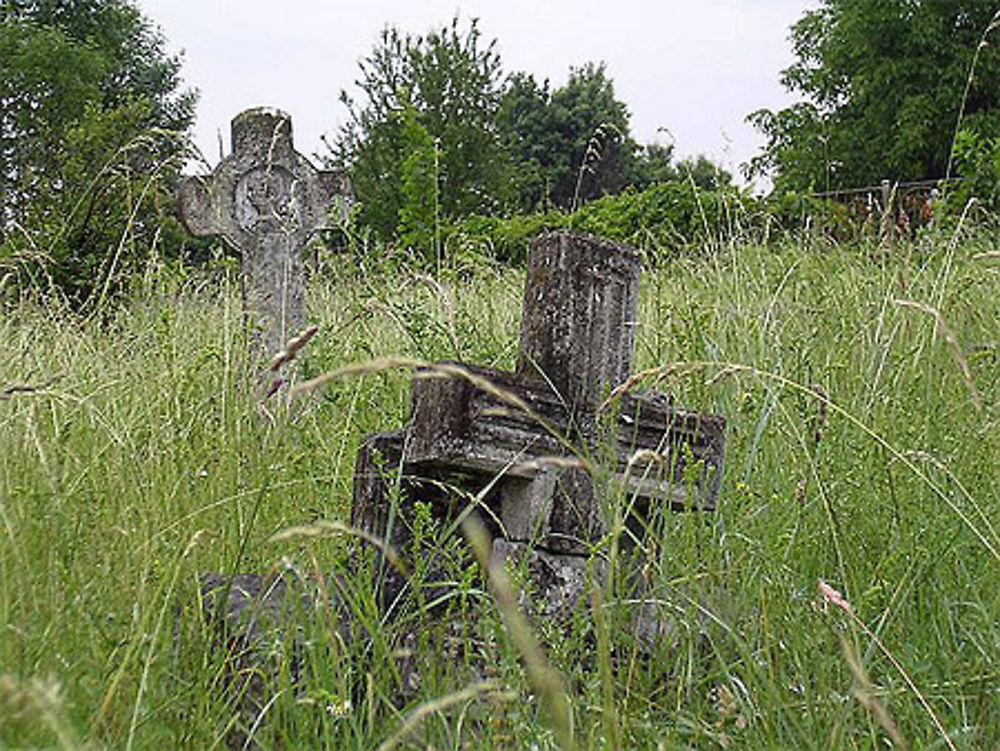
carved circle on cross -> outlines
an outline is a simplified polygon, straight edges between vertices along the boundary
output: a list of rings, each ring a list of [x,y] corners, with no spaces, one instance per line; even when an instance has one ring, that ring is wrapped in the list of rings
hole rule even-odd
[[[234,209],[236,224],[243,230],[250,233],[273,231],[296,232],[301,229],[300,197],[297,193],[295,176],[287,169],[276,164],[266,167],[252,169],[240,176],[235,186]]]

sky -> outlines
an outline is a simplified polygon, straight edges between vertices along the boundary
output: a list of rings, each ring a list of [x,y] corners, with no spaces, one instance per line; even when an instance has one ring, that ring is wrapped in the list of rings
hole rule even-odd
[[[291,114],[296,148],[308,156],[326,153],[321,136],[333,137],[348,115],[338,98],[342,89],[357,94],[358,62],[371,52],[386,24],[417,35],[444,26],[457,14],[464,28],[476,17],[485,40],[496,39],[505,72],[524,71],[557,87],[566,82],[571,67],[604,61],[618,98],[630,107],[633,137],[641,143],[673,144],[677,158],[704,154],[734,173],[763,146],[763,139],[745,120],[747,114],[759,108],[779,109],[794,100],[779,84],[779,72],[793,62],[788,36],[790,25],[820,0],[602,0],[493,0],[279,0],[137,0],[141,10],[164,34],[170,54],[182,53],[184,85],[201,91],[194,133],[196,145],[212,165],[219,160],[220,143],[228,154],[231,117],[250,107],[273,106]]]

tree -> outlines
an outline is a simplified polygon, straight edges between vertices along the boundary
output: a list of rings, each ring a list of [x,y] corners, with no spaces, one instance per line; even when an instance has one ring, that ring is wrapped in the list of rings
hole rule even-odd
[[[997,212],[1000,208],[1000,135],[989,137],[970,129],[961,129],[958,134],[954,151],[954,165],[956,174],[963,178],[954,190],[949,192],[949,201],[960,210],[964,210],[970,200],[974,198],[989,211]]]
[[[383,240],[396,239],[431,255],[441,223],[475,214],[496,215],[512,211],[531,212],[555,207],[569,211],[592,199],[619,192],[629,185],[641,186],[679,176],[671,164],[672,148],[653,144],[643,152],[631,136],[628,107],[615,96],[614,85],[603,64],[590,63],[571,70],[566,84],[554,90],[525,72],[504,77],[494,41],[485,45],[475,20],[463,31],[455,18],[450,25],[423,36],[412,36],[387,26],[370,55],[362,60],[358,100],[341,92],[350,117],[332,145],[329,161],[351,172],[358,200],[359,223],[373,229]]]
[[[759,110],[748,117],[768,138],[765,150],[748,166],[751,175],[776,171],[775,187],[828,190],[876,183],[882,179],[906,180],[943,178],[947,173],[965,91],[964,124],[995,135],[1000,125],[1000,50],[985,44],[984,33],[996,19],[996,0],[823,0],[821,7],[808,12],[792,27],[791,39],[798,61],[782,73],[782,85],[806,100],[780,111]],[[979,55],[974,77],[969,78],[977,49]]]
[[[630,114],[625,104],[616,98],[612,80],[606,76],[605,65],[589,63],[580,68],[572,69],[567,84],[553,93],[552,103],[560,133],[564,138],[571,154],[570,171],[557,174],[553,189],[554,199],[561,205],[578,205],[581,201],[619,192],[628,185],[634,172],[635,156],[638,146],[630,135]]]
[[[356,83],[363,97],[359,103],[342,91],[341,99],[349,109],[349,121],[333,143],[331,161],[350,170],[359,202],[360,220],[386,239],[413,222],[414,211],[404,211],[404,204],[415,199],[413,188],[422,158],[412,159],[413,138],[418,136],[426,155],[426,142],[436,144],[435,182],[441,217],[452,218],[471,213],[492,213],[504,206],[509,184],[509,169],[494,122],[502,91],[500,61],[493,42],[484,45],[475,19],[463,33],[456,17],[450,25],[423,36],[405,35],[387,26],[371,54],[361,62],[361,78]],[[425,173],[417,182],[427,183]]]
[[[0,237],[0,262],[10,263],[28,246],[44,251],[50,272],[63,289],[81,301],[101,283],[101,275],[122,262],[133,247],[151,247],[162,229],[162,208],[173,192],[176,165],[162,169],[183,151],[182,138],[192,120],[196,94],[179,91],[179,59],[165,55],[163,39],[129,0],[0,0]]]
[[[13,222],[26,224],[31,210],[56,183],[57,154],[65,135],[78,119],[88,103],[100,98],[99,79],[103,74],[104,62],[99,53],[87,47],[76,44],[60,30],[7,21],[0,26],[0,198],[0,243],[5,240]]]
[[[636,188],[643,189],[657,183],[669,182],[678,179],[677,167],[673,164],[674,150],[673,144],[663,144],[655,142],[644,145],[637,156],[635,172],[632,183]]]
[[[404,246],[419,248],[439,253],[437,234],[440,200],[438,178],[438,153],[436,145],[413,106],[407,103],[399,117],[402,122],[401,135],[406,154],[403,160],[400,189],[402,201],[399,212],[399,224],[395,233]]]
[[[548,200],[562,208],[570,209],[589,199],[618,192],[635,178],[637,145],[630,135],[629,110],[615,95],[613,81],[607,76],[605,66],[589,63],[579,68],[572,68],[566,84],[550,93],[548,82],[540,85],[528,74],[516,74],[510,78],[500,107],[499,124],[505,143],[523,176],[519,181],[519,202],[522,210],[533,210]]]
[[[550,199],[555,174],[563,163],[568,169],[569,155],[564,152],[563,138],[558,130],[550,103],[552,98],[547,80],[540,86],[532,75],[517,72],[507,79],[497,115],[498,128],[505,151],[516,165],[513,174],[516,208],[526,213],[544,208]]]
[[[713,191],[723,189],[731,185],[733,175],[704,155],[699,155],[695,158],[689,157],[682,160],[676,165],[676,171],[679,179],[689,180],[700,189]]]

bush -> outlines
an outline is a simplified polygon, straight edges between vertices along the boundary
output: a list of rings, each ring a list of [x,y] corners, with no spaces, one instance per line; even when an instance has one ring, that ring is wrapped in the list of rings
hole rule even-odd
[[[620,194],[594,200],[574,213],[552,212],[513,216],[504,218],[472,216],[450,226],[445,233],[447,245],[452,247],[459,242],[478,246],[498,261],[517,264],[524,262],[530,239],[540,232],[557,229],[572,229],[643,249],[651,248],[680,250],[727,242],[765,224],[761,201],[734,187],[714,191],[701,189],[680,180],[656,184],[642,191],[628,190]]]
[[[970,129],[964,129],[959,132],[955,142],[954,157],[957,173],[962,179],[948,197],[948,204],[951,209],[961,213],[971,199],[975,198],[987,209],[993,211],[1000,209],[1000,135],[991,137]]]

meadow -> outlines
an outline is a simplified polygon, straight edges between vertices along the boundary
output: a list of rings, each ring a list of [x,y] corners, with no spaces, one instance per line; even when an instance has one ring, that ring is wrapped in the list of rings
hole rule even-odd
[[[344,640],[332,616],[302,625],[296,641],[310,678],[303,689],[287,670],[269,692],[267,720],[250,733],[260,748],[796,748],[991,748],[1000,745],[1000,267],[995,234],[929,231],[912,243],[833,243],[811,233],[767,243],[735,241],[680,257],[654,245],[646,249],[636,356],[644,386],[671,392],[679,404],[727,416],[726,470],[716,512],[667,514],[623,565],[636,566],[673,626],[648,655],[638,651],[624,602],[631,594],[616,576],[568,625],[531,621],[531,632],[558,680],[539,682],[520,636],[510,627],[460,535],[450,530],[425,530],[446,558],[454,591],[447,620],[461,628],[463,659],[441,659],[444,631],[418,596],[404,619],[425,621],[415,642],[400,643],[400,623],[379,614],[352,538],[334,523],[348,520],[356,449],[366,434],[398,428],[407,421],[410,372],[391,368],[340,378],[305,398],[291,417],[264,414],[241,386],[243,342],[238,281],[231,271],[182,273],[151,265],[131,299],[88,320],[29,296],[0,314],[0,749],[224,749],[238,701],[224,691],[226,656],[198,611],[200,573],[293,570],[318,579],[334,570],[344,581],[335,594],[361,626]],[[310,284],[311,317],[322,329],[303,356],[305,376],[389,356],[447,359],[511,369],[516,353],[524,272],[471,255],[429,277],[403,261],[361,255],[324,264]],[[401,648],[421,667],[420,685],[405,693],[398,663]],[[427,585],[417,564],[410,582],[415,593]]]

